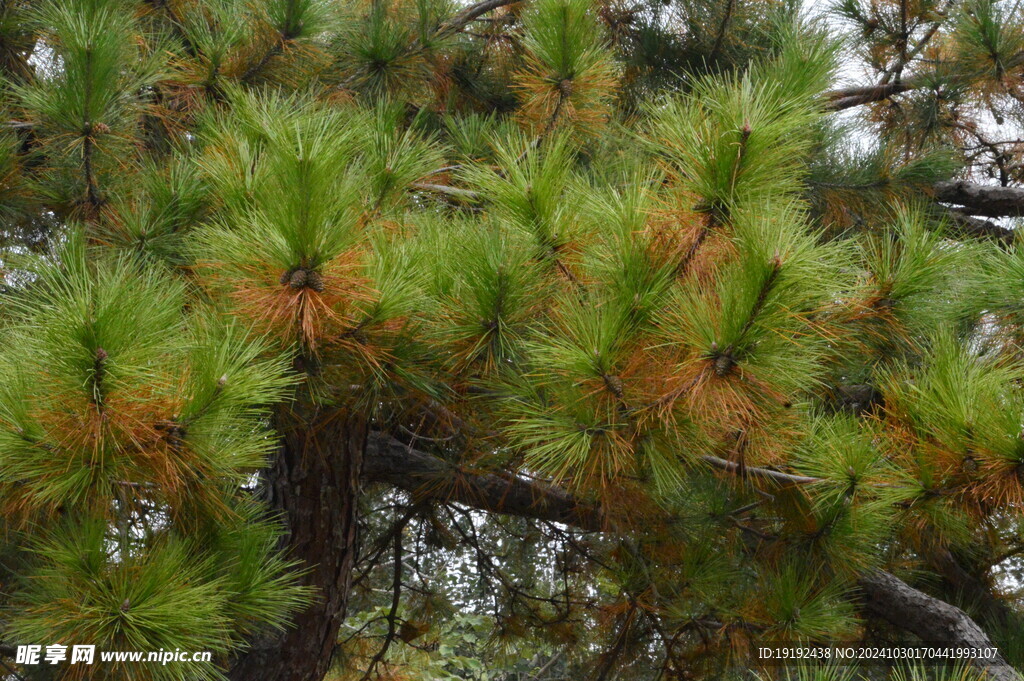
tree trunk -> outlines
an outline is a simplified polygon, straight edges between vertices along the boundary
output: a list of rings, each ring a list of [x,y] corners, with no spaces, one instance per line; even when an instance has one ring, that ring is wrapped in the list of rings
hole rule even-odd
[[[289,557],[300,560],[307,571],[302,582],[316,589],[313,604],[294,618],[289,629],[282,634],[264,636],[252,642],[252,647],[237,659],[228,677],[234,681],[320,681],[328,671],[340,627],[345,615],[356,551],[356,515],[361,467],[367,439],[367,426],[364,418],[340,412],[314,413],[305,417],[283,410],[277,414],[276,425],[283,440],[276,459],[266,474],[265,487],[271,510],[280,514],[288,529],[283,546]]]

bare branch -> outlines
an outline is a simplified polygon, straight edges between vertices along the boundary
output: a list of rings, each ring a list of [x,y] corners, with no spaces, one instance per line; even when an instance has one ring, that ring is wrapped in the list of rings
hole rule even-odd
[[[1024,217],[1024,187],[1009,187],[985,185],[962,181],[945,181],[934,184],[935,197],[937,201],[961,206],[963,213],[988,217]]]
[[[839,111],[869,103],[885,100],[895,95],[914,89],[923,85],[923,80],[919,78],[910,78],[891,82],[867,86],[842,89],[829,92],[825,96],[826,100],[825,109],[832,111]]]
[[[744,466],[742,468],[743,474],[749,477],[757,477],[774,480],[778,482],[789,484],[806,484],[824,481],[823,479],[814,477],[790,474],[769,469]],[[740,473],[741,465],[716,456],[706,455],[700,458],[716,468],[733,473]]]
[[[485,14],[498,8],[512,4],[519,0],[485,0],[466,8],[441,25],[436,34],[437,37],[443,37],[457,32],[470,23]]]
[[[374,433],[369,437],[363,471],[364,475],[370,481],[388,483],[411,493],[414,498],[433,498],[457,502],[482,510],[562,523],[593,531],[608,531],[607,522],[600,510],[584,503],[559,488],[511,475],[470,471],[408,446],[384,434]]]

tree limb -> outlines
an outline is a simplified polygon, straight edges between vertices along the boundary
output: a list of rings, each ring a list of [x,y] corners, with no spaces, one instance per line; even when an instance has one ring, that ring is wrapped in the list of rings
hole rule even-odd
[[[463,504],[480,510],[563,523],[592,531],[614,531],[604,513],[595,505],[584,502],[553,486],[510,475],[471,472],[400,442],[383,433],[370,434],[364,459],[363,474],[370,481],[388,483],[409,492],[417,499],[435,499]],[[866,611],[920,638],[926,643],[981,649],[994,647],[985,632],[962,610],[913,588],[894,576],[880,569],[863,574],[858,583],[864,595]],[[994,659],[974,659],[973,663],[985,669],[993,681],[1021,681],[1018,675],[998,653]],[[779,474],[786,477],[786,482],[810,482],[816,478]],[[724,466],[713,460],[708,462],[726,470],[734,470],[728,461],[722,460]]]
[[[948,212],[953,233],[961,236],[993,239],[1003,244],[1009,245],[1013,243],[1015,236],[1015,231],[997,224],[991,221],[966,215],[958,210],[952,209]]]
[[[839,111],[874,102],[885,100],[895,95],[914,89],[924,84],[922,79],[914,77],[875,85],[847,88],[832,91],[825,94],[826,101],[825,108],[830,111]]]
[[[385,434],[373,433],[368,440],[363,471],[365,479],[375,482],[384,482],[409,492],[416,498],[444,499],[487,511],[567,524],[591,531],[604,531],[609,529],[607,520],[599,509],[581,502],[562,490],[552,486],[510,475],[469,471],[407,445]]]
[[[457,32],[470,23],[486,13],[498,8],[512,4],[519,0],[484,0],[484,1],[471,5],[458,13],[441,25],[436,33],[436,37],[443,37]]]
[[[1024,217],[1024,187],[1008,187],[978,184],[964,181],[943,181],[933,185],[936,200],[963,207],[960,212],[968,214],[989,217]]]
[[[927,644],[978,649],[994,648],[986,633],[961,609],[914,589],[893,575],[879,570],[874,570],[861,576],[858,583],[865,597],[864,601],[867,611],[901,629],[914,634]],[[994,658],[987,660],[974,658],[973,662],[988,673],[988,678],[994,681],[1020,681],[1021,676],[997,652]]]
[[[733,473],[741,473],[749,477],[758,477],[768,479],[787,484],[808,484],[823,481],[820,478],[790,474],[769,469],[746,466],[742,467],[738,463],[710,455],[705,455],[700,458],[716,468]]]
[[[989,221],[976,219],[969,216],[1000,217],[1024,217],[1024,187],[1007,187],[952,180],[937,182],[931,188],[935,200],[945,204],[953,204],[951,216],[954,226],[966,236],[989,236],[1005,242],[1013,241],[1013,231]],[[479,192],[467,189],[434,183],[417,182],[412,185],[413,189],[445,195],[461,201],[471,202],[480,200]]]
[[[926,74],[920,74],[902,78],[898,78],[889,82],[882,81],[880,84],[839,89],[825,93],[825,109],[832,111],[839,111],[869,103],[885,100],[895,95],[925,86],[930,81]],[[1024,50],[1008,58],[1003,69],[1008,70],[1018,67],[1024,62]],[[932,36],[927,36],[930,41]],[[978,76],[983,74],[972,74]]]

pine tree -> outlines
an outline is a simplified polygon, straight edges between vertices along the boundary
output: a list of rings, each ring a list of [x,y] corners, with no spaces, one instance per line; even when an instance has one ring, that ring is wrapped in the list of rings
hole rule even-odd
[[[1015,0],[840,0],[819,17],[788,0],[494,0],[461,6],[440,0],[0,0],[0,209],[4,271],[0,362],[1,656],[10,678],[279,681],[472,678],[789,678],[790,671],[758,660],[757,647],[778,644],[945,644],[979,652],[996,641],[1001,653],[943,670],[899,669],[891,677],[1012,680],[1023,667],[1024,496],[1024,251],[1014,230],[1024,213],[1024,10]],[[93,645],[104,651],[209,650],[209,663],[14,664],[16,645]],[[793,671],[802,680],[847,681],[859,671],[826,666]]]

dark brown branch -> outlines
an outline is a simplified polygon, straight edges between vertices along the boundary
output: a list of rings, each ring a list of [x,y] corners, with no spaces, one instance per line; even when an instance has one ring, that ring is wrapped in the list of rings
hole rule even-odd
[[[388,630],[381,648],[376,652],[360,681],[369,681],[373,673],[388,651],[397,634],[397,614],[401,599],[402,581],[402,568],[403,540],[402,533],[403,525],[393,535],[393,557],[394,561],[393,570],[392,599],[389,612],[386,617],[388,624]]]
[[[993,239],[1001,243],[1008,245],[1013,243],[1015,236],[1015,231],[997,224],[991,221],[966,215],[957,210],[950,210],[948,214],[950,220],[952,233],[958,236]]]
[[[733,361],[732,354],[744,341],[756,322],[763,310],[769,295],[778,278],[781,267],[781,260],[777,253],[771,263],[771,268],[760,289],[749,314],[735,341],[722,353],[728,357],[730,362]]]
[[[891,574],[878,570],[874,570],[861,576],[858,583],[865,597],[864,601],[867,611],[873,615],[917,636],[925,643],[983,650],[994,647],[987,635],[968,615],[958,608],[915,589]],[[993,659],[973,659],[974,663],[988,672],[988,678],[994,681],[1020,681],[1020,675],[997,653]]]
[[[925,48],[935,35],[942,24],[948,17],[949,12],[954,3],[954,0],[947,0],[944,7],[938,13],[940,18],[933,22],[922,37],[909,52],[904,54],[902,58],[895,68],[890,69],[886,74],[883,82],[889,82],[894,75],[898,79],[904,67],[920,53]]]
[[[733,10],[734,6],[734,0],[727,0],[727,2],[723,16],[712,47],[708,55],[707,60],[709,63],[713,61],[722,45]]]
[[[825,109],[832,111],[839,111],[869,103],[885,100],[895,95],[914,89],[923,85],[923,80],[919,78],[910,78],[891,82],[874,85],[842,89],[829,92],[825,96],[826,100]]]
[[[638,607],[636,601],[631,598],[629,610],[623,615],[621,625],[612,648],[601,656],[601,663],[594,676],[594,681],[606,681],[608,676],[615,667],[618,660],[626,646]]]
[[[710,235],[714,219],[713,214],[708,214],[705,222],[682,258],[675,268],[673,273],[676,278],[687,273],[694,258],[706,239]]]
[[[519,0],[485,0],[468,7],[455,15],[440,26],[435,36],[439,38],[450,35],[459,31],[467,25],[483,15],[495,9],[512,4]]]
[[[883,396],[877,388],[870,384],[846,384],[827,387],[822,396],[825,405],[829,410],[846,412],[858,415],[865,414],[883,402]]]
[[[572,525],[586,530],[597,531],[608,530],[606,520],[600,510],[582,503],[563,490],[552,486],[510,475],[469,471],[408,446],[384,434],[376,433],[369,437],[363,475],[370,481],[387,483],[411,493],[414,498],[431,498],[457,502],[482,510]]]

